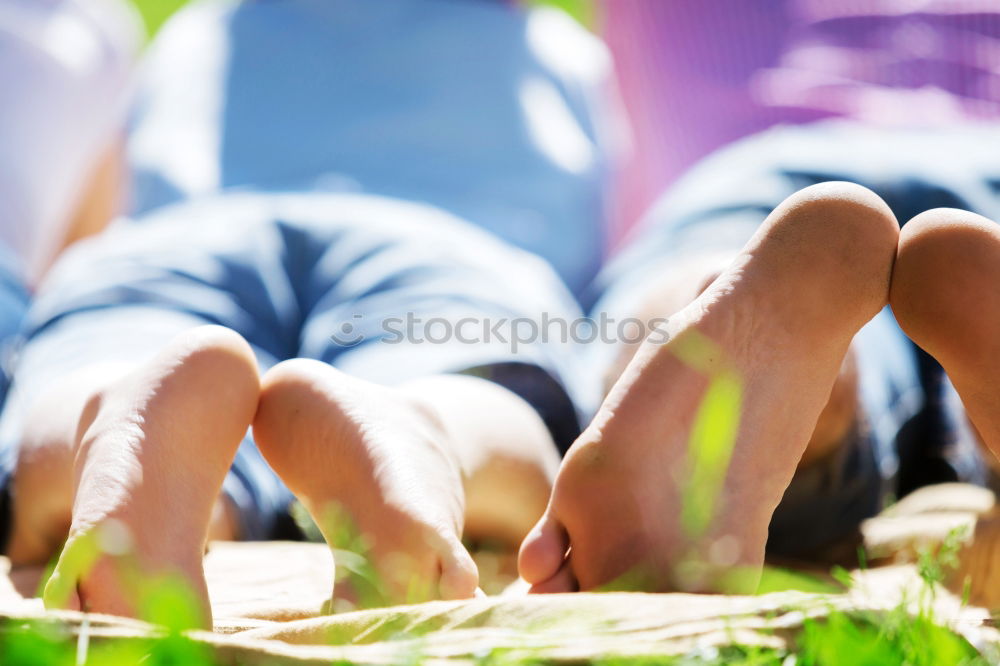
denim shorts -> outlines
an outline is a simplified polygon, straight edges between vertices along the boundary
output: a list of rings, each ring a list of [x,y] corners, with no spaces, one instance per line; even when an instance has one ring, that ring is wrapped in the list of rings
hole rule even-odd
[[[579,420],[571,394],[572,347],[525,338],[514,345],[495,322],[539,319],[543,313],[568,318],[579,316],[576,302],[546,263],[530,254],[507,246],[490,235],[432,207],[369,196],[307,193],[262,195],[232,194],[163,208],[139,220],[120,221],[106,233],[78,245],[59,261],[38,292],[26,325],[28,340],[19,357],[10,399],[0,419],[0,450],[9,476],[26,407],[43,390],[74,369],[102,362],[142,362],[184,329],[203,324],[219,324],[240,333],[254,349],[262,371],[284,359],[300,357],[321,360],[355,376],[388,385],[438,373],[470,373],[509,388],[538,410],[559,448],[566,449],[579,431]],[[289,492],[261,457],[249,435],[240,447],[223,490],[239,509],[244,539],[287,537]],[[491,322],[495,333],[486,339],[467,326],[461,338],[446,331],[462,322]]]

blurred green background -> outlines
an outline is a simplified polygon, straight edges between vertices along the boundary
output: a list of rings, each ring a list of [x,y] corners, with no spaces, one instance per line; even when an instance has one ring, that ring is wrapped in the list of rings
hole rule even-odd
[[[151,37],[172,14],[184,5],[189,0],[131,0],[141,15],[145,25],[147,34]],[[593,27],[596,17],[595,0],[521,0],[523,4],[534,5],[545,4],[560,8],[573,16],[587,27]]]
[[[148,35],[152,36],[166,20],[171,15],[178,9],[186,4],[187,0],[131,0],[138,10],[142,17]]]

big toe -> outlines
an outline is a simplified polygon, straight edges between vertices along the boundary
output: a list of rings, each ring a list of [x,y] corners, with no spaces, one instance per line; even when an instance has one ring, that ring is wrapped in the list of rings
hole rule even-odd
[[[81,610],[80,598],[77,592],[75,580],[61,574],[57,571],[52,574],[46,583],[42,595],[44,605],[47,610]]]
[[[442,554],[441,566],[442,570],[439,585],[440,598],[447,600],[468,599],[474,597],[479,584],[478,568],[470,555],[463,545],[456,540],[455,543],[449,544],[448,550]]]
[[[43,601],[47,609],[57,609],[81,610],[125,617],[132,617],[136,615],[135,604],[129,602],[124,595],[120,578],[114,570],[113,564],[106,558],[102,558],[85,572],[75,572],[72,567],[57,568],[46,584],[43,594]]]
[[[568,558],[555,574],[546,580],[532,585],[529,590],[529,594],[543,594],[575,592],[579,590],[579,585],[572,571]]]
[[[93,570],[99,556],[98,549],[91,533],[83,533],[69,537],[63,548],[52,572],[45,584],[43,592],[43,603],[47,609],[65,609],[80,610],[82,606],[78,588],[82,578]]]
[[[521,546],[518,559],[518,567],[521,577],[530,584],[538,584],[553,578],[563,565],[569,545],[569,540],[565,529],[557,519],[547,512],[526,537]]]

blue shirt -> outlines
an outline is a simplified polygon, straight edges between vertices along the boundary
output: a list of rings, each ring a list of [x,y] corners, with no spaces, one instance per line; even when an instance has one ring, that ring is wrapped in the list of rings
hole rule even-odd
[[[152,47],[130,141],[130,156],[135,167],[135,210],[141,212],[175,201],[232,189],[263,191],[353,191],[431,203],[547,259],[576,293],[590,281],[601,261],[604,248],[609,137],[614,131],[605,95],[611,73],[610,57],[601,43],[563,13],[549,9],[523,10],[505,3],[483,0],[249,0],[196,4],[173,19]]]

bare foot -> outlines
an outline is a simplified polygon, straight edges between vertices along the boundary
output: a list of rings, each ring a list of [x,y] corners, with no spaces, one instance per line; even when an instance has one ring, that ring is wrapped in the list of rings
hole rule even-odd
[[[520,573],[538,592],[617,587],[651,590],[713,589],[725,584],[721,573],[735,566],[751,572],[739,585],[751,589],[762,562],[770,519],[801,458],[856,332],[885,305],[899,230],[891,212],[875,194],[854,184],[828,183],[808,188],[789,198],[771,214],[731,266],[668,324],[669,342],[645,342],[613,388],[595,418],[564,459],[546,514],[521,546]],[[711,403],[716,411],[693,428],[702,405]]]
[[[466,598],[474,595],[478,582],[477,569],[461,541],[465,504],[460,464],[448,439],[450,435],[436,411],[417,396],[350,377],[323,363],[299,358],[277,365],[264,375],[259,409],[254,422],[254,437],[265,458],[312,515],[330,545],[342,548],[343,512],[366,543],[380,583],[377,598],[360,599],[361,603],[411,602],[433,597]]]
[[[715,252],[681,258],[663,276],[659,283],[650,286],[649,293],[640,301],[635,318],[642,322],[653,322],[680,311],[704,292],[733,261],[736,252]],[[800,461],[800,469],[832,456],[842,446],[856,426],[858,415],[858,373],[856,356],[852,346],[844,360],[828,401],[820,415],[813,433]],[[606,396],[643,343],[621,343],[618,351],[604,378]],[[642,335],[645,339],[655,331],[647,325]]]
[[[71,521],[74,497],[76,451],[79,446],[82,420],[90,420],[94,417],[86,412],[97,394],[110,389],[135,367],[128,364],[113,363],[101,365],[90,365],[60,379],[59,384],[35,401],[25,419],[21,430],[12,488],[13,504],[12,529],[6,554],[14,568],[45,566],[60,551],[67,538]],[[228,497],[220,496],[214,506],[209,535],[209,540],[238,540],[240,526],[238,512]]]
[[[934,209],[918,215],[904,226],[900,236],[898,257],[893,274],[890,302],[900,326],[911,339],[940,362],[957,390],[977,432],[995,456],[1000,456],[1000,391],[996,387],[1000,372],[1000,225],[976,214],[955,209]]]
[[[74,498],[69,536],[44,593],[47,607],[79,606],[90,611],[132,616],[142,613],[142,587],[158,576],[174,576],[188,584],[200,608],[199,624],[212,626],[202,565],[205,543],[213,511],[224,477],[255,413],[259,389],[256,361],[248,345],[231,330],[207,325],[180,334],[152,360],[93,393],[80,418],[74,470]]]

